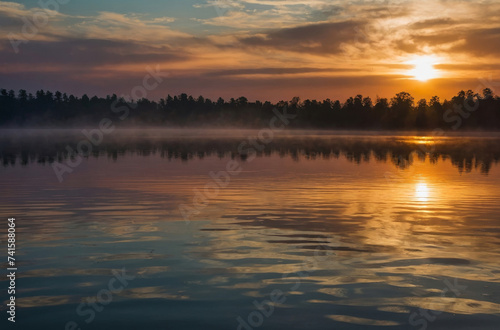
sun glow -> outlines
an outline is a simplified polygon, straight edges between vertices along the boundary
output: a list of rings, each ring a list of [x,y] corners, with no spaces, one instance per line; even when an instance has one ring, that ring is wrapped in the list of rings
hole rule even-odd
[[[439,76],[439,72],[434,67],[435,64],[438,64],[436,58],[432,56],[418,56],[407,62],[407,64],[413,65],[414,69],[411,70],[407,73],[417,80],[424,82],[435,78]]]
[[[420,182],[416,184],[415,189],[415,197],[417,201],[422,202],[427,202],[429,198],[430,194],[430,190],[427,184],[423,182]]]

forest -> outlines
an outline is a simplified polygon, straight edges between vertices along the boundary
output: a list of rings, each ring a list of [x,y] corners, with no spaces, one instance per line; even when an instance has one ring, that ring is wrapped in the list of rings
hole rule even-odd
[[[120,118],[122,127],[139,126],[170,127],[222,127],[226,126],[247,127],[263,127],[273,115],[273,110],[286,108],[286,112],[298,115],[290,124],[290,128],[353,129],[381,129],[398,130],[433,129],[438,128],[446,130],[466,129],[471,130],[500,130],[500,97],[495,95],[491,89],[485,88],[481,94],[470,91],[461,91],[449,100],[442,100],[436,95],[429,100],[423,99],[417,101],[407,92],[398,93],[390,99],[384,98],[373,99],[359,95],[343,101],[327,99],[322,101],[312,100],[295,97],[288,101],[280,101],[276,103],[255,101],[250,103],[246,97],[212,100],[203,96],[195,97],[183,93],[175,96],[170,95],[157,101],[145,99],[133,100],[126,100],[114,94],[102,97],[84,95],[80,97],[64,93],[39,90],[34,95],[24,90],[16,92],[12,90],[0,89],[0,127],[57,127],[68,128],[95,124],[104,118]]]

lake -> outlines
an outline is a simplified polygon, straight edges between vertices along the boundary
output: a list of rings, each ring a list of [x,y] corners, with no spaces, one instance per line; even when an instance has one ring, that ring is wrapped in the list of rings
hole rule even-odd
[[[0,134],[0,211],[4,218],[0,230],[6,238],[8,217],[16,217],[17,233],[16,327],[22,329],[346,329],[498,329],[500,319],[500,134],[441,135],[375,132],[288,131],[269,137],[252,130],[170,130],[119,130],[103,136],[87,136],[79,130],[2,130]],[[6,324],[7,294],[2,288],[2,324]],[[6,241],[2,239],[1,257],[6,260]],[[3,276],[0,286],[7,289],[9,283]],[[84,157],[71,151],[85,151]]]

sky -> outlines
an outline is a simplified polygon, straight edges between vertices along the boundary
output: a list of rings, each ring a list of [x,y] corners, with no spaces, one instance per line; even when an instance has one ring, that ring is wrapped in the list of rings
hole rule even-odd
[[[461,90],[473,89],[477,93],[488,87],[500,95],[500,1],[422,0],[418,1],[390,0],[344,1],[328,0],[148,0],[142,1],[120,0],[31,0],[14,2],[0,1],[0,88],[34,91],[40,89],[65,92],[80,96],[84,94],[103,96],[110,94],[143,96],[156,100],[183,93],[215,99],[245,96],[251,100],[289,100],[295,96],[305,99],[344,99],[357,95],[389,98],[402,91],[409,92],[417,99],[439,95],[441,99],[450,98]],[[149,78],[147,94],[137,92],[150,70],[162,72],[159,85]]]

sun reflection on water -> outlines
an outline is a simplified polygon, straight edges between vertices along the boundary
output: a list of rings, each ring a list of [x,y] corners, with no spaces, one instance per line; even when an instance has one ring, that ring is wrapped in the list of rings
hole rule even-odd
[[[427,184],[428,183],[422,182],[418,182],[415,187],[415,199],[419,202],[426,203],[429,201],[430,193],[430,189]]]

